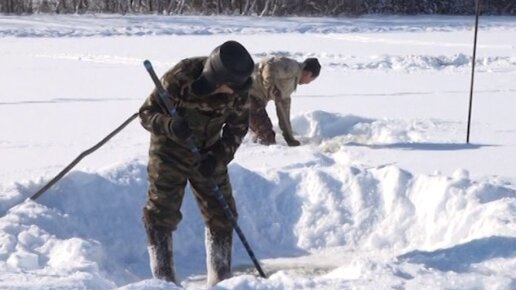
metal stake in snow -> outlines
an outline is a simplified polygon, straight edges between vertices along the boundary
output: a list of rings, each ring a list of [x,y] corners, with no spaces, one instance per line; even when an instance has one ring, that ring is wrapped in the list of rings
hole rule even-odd
[[[473,95],[474,82],[474,78],[476,59],[477,36],[478,32],[478,28],[480,9],[480,4],[481,0],[476,0],[476,16],[475,20],[474,39],[473,51],[472,62],[472,67],[470,92],[469,107],[468,113],[467,134],[467,142],[469,145],[470,133],[470,128],[472,111]]]
[[[232,225],[253,263],[259,274],[263,278],[267,278],[248,242],[238,224],[228,204],[218,186],[211,178],[207,178],[208,183],[212,189],[212,193],[220,205],[223,209],[226,216],[230,221]],[[156,74],[149,60],[145,60],[144,65],[151,77],[158,91],[160,99],[158,100],[163,109],[171,116],[175,118],[180,118],[177,114],[175,106],[173,105],[171,95],[163,87]],[[191,137],[186,140],[188,146],[197,160],[200,160],[200,154],[198,149]]]

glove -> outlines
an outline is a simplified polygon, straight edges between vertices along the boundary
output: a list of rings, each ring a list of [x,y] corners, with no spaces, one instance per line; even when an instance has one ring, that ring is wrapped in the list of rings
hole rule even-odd
[[[207,149],[206,153],[202,154],[202,157],[198,167],[199,172],[205,177],[211,177],[219,164],[227,165],[231,161],[232,157],[229,157],[226,151],[223,143],[219,140],[213,145],[208,148]]]
[[[172,118],[170,122],[169,123],[169,132],[178,139],[183,141],[189,138],[192,134],[192,132],[188,125],[188,124],[184,118],[180,117],[175,117],[177,118]]]
[[[217,160],[212,152],[209,152],[208,154],[203,157],[199,165],[198,169],[202,176],[208,178],[212,176],[217,166]]]
[[[272,94],[274,98],[274,100],[277,100],[278,101],[282,99],[282,94],[280,90],[276,87],[273,87],[272,90]]]
[[[287,143],[287,145],[292,147],[299,146],[302,144],[297,140],[293,138],[295,137],[289,136],[285,136],[284,134],[284,138]]]

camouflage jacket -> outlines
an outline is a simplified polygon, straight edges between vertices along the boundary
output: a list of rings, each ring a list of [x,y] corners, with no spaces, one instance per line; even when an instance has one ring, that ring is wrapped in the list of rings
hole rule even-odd
[[[292,59],[284,57],[274,57],[270,58],[267,58],[258,63],[253,74],[253,85],[249,93],[265,101],[275,100],[275,95],[274,90],[277,89],[279,91],[281,100],[282,99],[290,98],[292,93],[296,90],[298,81],[303,68],[302,64]]]
[[[161,80],[163,86],[170,94],[176,107],[178,114],[184,118],[192,131],[197,148],[201,150],[209,148],[220,140],[225,152],[224,160],[228,163],[232,159],[248,130],[249,112],[248,91],[239,91],[232,94],[219,94],[207,96],[197,96],[191,92],[190,85],[202,72],[207,56],[184,59],[164,74]],[[161,106],[156,88],[140,108],[139,113],[142,126],[151,132],[151,151],[157,152],[170,150],[171,147],[181,146],[186,147],[183,141],[175,137],[169,126],[172,119]]]
[[[280,128],[285,138],[294,139],[290,121],[291,101],[291,94],[296,90],[299,78],[303,69],[303,65],[295,60],[284,57],[272,57],[263,60],[257,64],[253,73],[253,84],[249,94],[263,103],[267,103],[272,99],[275,103],[276,111]]]

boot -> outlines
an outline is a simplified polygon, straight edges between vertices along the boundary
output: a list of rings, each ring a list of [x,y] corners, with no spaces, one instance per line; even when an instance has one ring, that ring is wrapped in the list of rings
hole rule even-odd
[[[207,265],[207,285],[211,287],[223,280],[231,277],[231,263],[232,241],[232,231],[226,232],[219,232],[205,228],[205,243],[207,259],[206,261]]]
[[[151,271],[154,278],[176,283],[177,284],[175,275],[172,251],[172,235],[171,231],[168,231],[163,228],[152,226],[146,226],[146,228],[149,245],[148,250]]]
[[[259,143],[259,144],[268,146],[269,145],[276,144],[275,137],[275,133],[272,131],[262,131],[258,133],[252,131],[251,134],[253,143]]]
[[[301,143],[297,140],[291,135],[287,134],[283,134],[283,136],[288,146],[292,146],[290,147],[296,146],[300,146]]]

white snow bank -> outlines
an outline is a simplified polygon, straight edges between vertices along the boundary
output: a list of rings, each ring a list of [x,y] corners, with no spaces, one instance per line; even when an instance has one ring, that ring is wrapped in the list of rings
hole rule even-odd
[[[436,141],[433,135],[439,130],[442,138],[447,135],[441,133],[451,129],[448,128],[454,124],[438,120],[410,120],[376,119],[367,118],[351,115],[344,115],[322,111],[314,111],[300,115],[294,116],[292,120],[293,131],[297,134],[302,136],[301,138],[312,143],[321,143],[324,148],[334,150],[334,146],[340,146],[348,144],[361,145],[369,145],[376,146],[392,144],[405,144],[431,140]]]
[[[64,289],[76,288],[78,283],[89,289],[103,289],[110,288],[121,282],[134,281],[137,274],[143,272],[134,263],[144,255],[144,249],[137,248],[145,241],[141,232],[138,215],[145,188],[144,180],[140,180],[146,167],[133,163],[103,174],[74,171],[38,200],[41,204],[27,202],[15,208],[5,216],[0,224],[3,240],[8,242],[3,248],[2,256],[7,262],[1,266],[7,275],[23,279],[23,272],[29,270],[38,276],[45,277],[40,284],[41,288]],[[20,189],[19,195],[31,193],[42,184],[16,184]],[[11,289],[22,286],[15,281],[8,280],[6,286]],[[117,227],[126,227],[126,231],[118,232]]]
[[[0,16],[0,37],[12,36],[17,37],[73,37],[171,35],[253,34],[262,33],[325,33],[390,32],[426,32],[463,30],[470,29],[473,25],[472,17],[426,16],[411,17],[387,16],[383,17],[367,16],[356,18],[295,18],[295,22],[289,17],[278,18],[272,17],[239,17],[215,16],[134,16],[104,15],[33,15],[29,16]],[[480,25],[481,29],[492,30],[506,30],[516,28],[516,24],[508,17],[483,17]]]
[[[234,163],[229,167],[240,216],[239,223],[260,259],[302,255],[333,247],[340,247],[342,252],[380,252],[387,257],[383,267],[380,260],[365,268],[354,266],[347,260],[342,261],[343,268],[325,278],[315,278],[322,288],[336,277],[347,278],[339,282],[346,286],[346,279],[357,279],[366,286],[369,277],[385,270],[400,271],[402,277],[415,276],[420,264],[435,269],[424,275],[435,275],[437,271],[469,269],[480,263],[486,269],[495,259],[506,265],[515,252],[516,228],[514,212],[516,205],[516,189],[510,184],[493,177],[473,181],[466,170],[459,170],[453,176],[431,175],[415,175],[394,166],[367,167],[340,162],[349,159],[344,148],[332,153],[317,153],[303,161],[277,169],[252,171]],[[90,289],[106,289],[149,278],[146,244],[140,218],[146,190],[146,171],[144,161],[133,161],[99,172],[74,171],[36,202],[28,202],[11,210],[0,219],[1,259],[0,264],[1,286],[12,289],[26,287],[19,280],[29,272],[38,277],[42,288],[63,289],[81,286]],[[181,278],[204,272],[203,226],[190,190],[182,208],[184,219],[175,235],[176,266]],[[296,119],[295,126],[314,138],[337,138],[353,129],[358,124],[373,124],[374,120],[353,116],[340,116],[318,111]],[[311,278],[293,279],[288,274],[280,272],[265,282],[245,275],[219,284],[222,289],[310,289],[315,281]],[[287,151],[295,155],[306,148],[267,147],[244,144],[242,151],[260,150],[262,159],[276,159]],[[12,185],[10,199],[18,199],[40,186],[40,182]],[[150,280],[127,286],[122,289],[166,289],[170,284]],[[250,263],[240,243],[236,238],[235,265]],[[500,279],[507,276],[508,270],[491,271]],[[486,254],[471,257],[467,251],[481,251]],[[450,252],[455,259],[443,258],[442,251]],[[396,256],[400,265],[392,264]],[[511,283],[502,279],[501,286]],[[353,278],[351,273],[364,273]]]
[[[346,54],[289,52],[283,51],[272,51],[265,53],[258,53],[254,55],[258,58],[273,56],[279,56],[292,58],[302,60],[311,57],[317,57],[325,69],[337,71],[358,71],[362,70],[385,71],[412,72],[433,70],[434,71],[456,71],[471,70],[471,65],[472,57],[463,53],[458,53],[450,56],[442,55],[374,55],[362,57]],[[516,57],[512,56],[483,56],[476,58],[476,67],[479,72],[508,72],[516,70]]]

